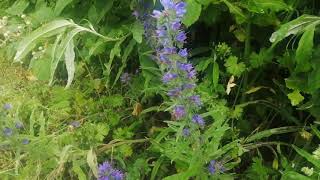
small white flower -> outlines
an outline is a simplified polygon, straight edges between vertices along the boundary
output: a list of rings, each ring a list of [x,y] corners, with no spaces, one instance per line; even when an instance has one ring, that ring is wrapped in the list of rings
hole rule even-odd
[[[20,25],[16,28],[21,29],[22,29],[22,26]]]
[[[38,48],[39,51],[43,50],[43,48],[44,47],[40,46]]]
[[[22,13],[21,18],[25,19],[23,18],[26,18],[26,16],[27,15],[23,14]]]
[[[308,176],[312,176],[314,171],[314,169],[312,168],[306,167],[302,167],[301,171],[306,175]]]
[[[32,54],[33,56],[36,55],[36,52],[33,51]]]
[[[25,25],[30,25],[31,23],[32,22],[28,20],[24,22],[27,24]]]
[[[5,22],[8,18],[7,16],[3,16],[2,18]]]

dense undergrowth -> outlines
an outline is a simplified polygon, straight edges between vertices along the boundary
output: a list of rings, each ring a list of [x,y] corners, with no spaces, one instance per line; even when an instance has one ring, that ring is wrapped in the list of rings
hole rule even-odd
[[[114,180],[161,179],[223,179],[320,179],[320,174],[320,118],[320,77],[318,25],[320,21],[318,1],[286,0],[119,0],[16,0],[1,0],[0,5],[0,136],[0,179],[110,179]]]

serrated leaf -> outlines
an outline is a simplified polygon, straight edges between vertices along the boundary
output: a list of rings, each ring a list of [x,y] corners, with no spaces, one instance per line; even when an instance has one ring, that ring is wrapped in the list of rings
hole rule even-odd
[[[196,22],[199,18],[202,10],[202,6],[197,1],[193,0],[187,0],[187,8],[186,6],[187,12],[185,16],[182,21],[187,27],[190,26]]]
[[[235,76],[241,76],[241,74],[245,71],[246,67],[244,63],[242,62],[238,63],[238,58],[235,56],[230,56],[226,61],[224,65],[227,69],[227,72]]]
[[[301,103],[304,99],[304,98],[300,93],[300,91],[296,90],[292,92],[293,93],[288,94],[288,98],[290,99],[292,105],[295,106]]]
[[[298,47],[296,51],[296,67],[295,71],[300,72],[306,72],[310,70],[311,66],[310,61],[312,54],[313,47],[313,43],[315,27],[316,26],[312,25],[307,27],[300,40],[299,43]]]
[[[142,38],[144,33],[144,29],[143,24],[138,21],[136,21],[133,26],[131,31],[133,35],[133,38],[139,43],[141,43],[142,42]]]

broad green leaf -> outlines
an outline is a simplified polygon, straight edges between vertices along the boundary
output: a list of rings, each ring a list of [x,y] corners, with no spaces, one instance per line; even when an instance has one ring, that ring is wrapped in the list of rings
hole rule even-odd
[[[56,3],[54,10],[54,14],[57,16],[59,16],[65,8],[66,6],[70,4],[73,0],[58,0]]]
[[[248,2],[247,7],[249,11],[256,13],[267,13],[269,9],[270,10],[276,12],[283,10],[288,10],[290,9],[288,5],[282,0],[248,0]]]
[[[294,145],[293,146],[293,147],[297,153],[303,157],[311,163],[318,168],[320,168],[320,161],[314,157],[309,153],[304,150],[299,148]]]
[[[36,41],[37,40],[42,36],[46,34],[61,28],[65,28],[74,24],[70,21],[66,20],[56,20],[44,25],[31,33],[30,35],[26,37],[22,40],[17,48],[17,52],[14,58],[14,61],[17,62],[21,61],[33,48]]]
[[[143,36],[144,32],[144,29],[143,24],[138,21],[136,21],[133,25],[131,32],[132,32],[133,36],[134,39],[139,43],[143,42],[142,41]]]
[[[247,18],[246,16],[239,7],[233,4],[227,0],[220,0],[223,2],[228,6],[230,13],[232,13],[235,17],[236,20],[238,24],[241,24],[245,22]]]
[[[193,0],[188,0],[186,1],[187,3],[187,12],[182,22],[187,26],[187,27],[192,25],[193,24],[199,19],[201,12],[202,8],[201,3],[200,5],[197,1]]]
[[[238,58],[235,56],[230,56],[226,61],[224,65],[227,69],[227,72],[231,74],[239,77],[246,69],[246,67],[244,63],[242,62],[238,63]]]
[[[65,62],[68,75],[68,78],[66,88],[69,88],[73,80],[75,71],[75,59],[74,44],[72,39],[67,45],[64,55],[65,55]]]
[[[312,55],[313,46],[313,42],[314,36],[315,26],[313,25],[307,27],[299,42],[298,49],[297,47],[296,54],[296,62],[297,62],[295,71],[300,72],[306,72],[310,70],[311,66],[310,60]]]
[[[87,180],[85,173],[83,171],[78,163],[75,162],[77,161],[73,161],[72,169],[73,171],[77,176],[79,180]]]
[[[299,104],[304,100],[304,95],[303,97],[300,93],[300,91],[296,90],[292,92],[293,93],[288,94],[288,98],[290,99],[292,105],[295,106]]]
[[[15,2],[11,7],[6,10],[6,13],[13,15],[19,15],[23,14],[23,13],[27,7],[28,7],[30,2],[28,1],[30,0],[17,0],[19,1],[15,1]]]
[[[97,158],[95,152],[94,153],[93,149],[90,149],[87,154],[87,163],[89,166],[95,177],[98,178],[98,171],[97,166],[98,168]]]
[[[33,75],[35,75],[37,79],[42,81],[46,81],[50,79],[50,70],[49,72],[50,66],[50,61],[46,58],[41,58],[36,60],[35,60],[30,63],[31,67],[31,72],[32,70]]]
[[[295,35],[304,31],[305,31],[305,28],[312,24],[313,25],[315,26],[319,24],[320,22],[320,17],[309,15],[302,15],[296,19],[289,22],[280,26],[280,27],[277,31],[272,34],[269,40],[273,43],[277,43],[284,39],[285,38],[291,35]]]

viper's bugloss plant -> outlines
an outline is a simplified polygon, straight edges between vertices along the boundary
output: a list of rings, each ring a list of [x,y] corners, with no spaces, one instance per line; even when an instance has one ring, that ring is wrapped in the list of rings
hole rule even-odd
[[[197,112],[201,106],[200,96],[196,94],[195,89],[197,80],[196,75],[196,71],[193,66],[193,65],[188,62],[188,50],[184,46],[187,39],[187,33],[183,30],[182,19],[186,13],[186,3],[182,1],[177,2],[172,0],[160,0],[164,10],[154,10],[152,13],[152,17],[156,19],[157,23],[155,31],[155,35],[157,43],[156,46],[156,58],[161,70],[163,74],[162,81],[166,87],[167,93],[171,100],[171,111],[172,115],[175,120],[186,120],[186,128],[183,132],[184,135],[189,134],[189,128],[193,129],[198,128],[203,128],[205,124],[204,120]]]

